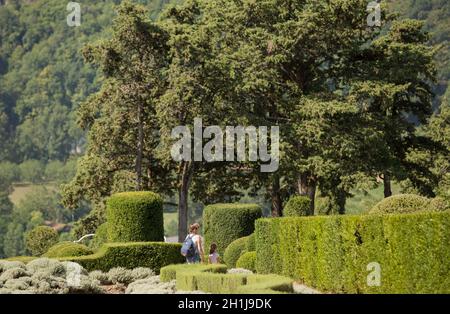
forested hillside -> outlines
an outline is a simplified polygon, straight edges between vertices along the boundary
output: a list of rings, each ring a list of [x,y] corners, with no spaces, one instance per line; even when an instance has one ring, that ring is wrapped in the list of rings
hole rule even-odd
[[[114,14],[112,6],[120,0],[96,1],[80,1],[82,8],[82,22],[80,27],[72,28],[66,26],[66,2],[53,0],[22,1],[18,0],[10,0],[0,8],[0,160],[9,160],[18,163],[28,159],[38,159],[46,162],[50,160],[66,160],[71,153],[83,148],[84,136],[75,123],[74,109],[90,94],[98,88],[100,77],[90,65],[84,63],[80,51],[84,44],[106,36]],[[403,16],[426,20],[426,28],[433,33],[432,43],[442,44],[443,47],[437,57],[439,74],[437,92],[441,95],[445,93],[450,75],[450,52],[449,48],[450,4],[445,0],[391,0],[391,6]],[[171,0],[149,0],[138,2],[147,3],[154,17]]]
[[[82,22],[80,27],[68,27],[66,23],[66,2],[57,0],[23,1],[12,0],[0,8],[0,151],[0,160],[19,162],[29,159],[36,159],[46,162],[50,160],[66,160],[72,152],[79,152],[83,144],[83,134],[75,123],[74,110],[86,97],[98,88],[100,78],[90,66],[84,63],[80,51],[84,44],[106,37],[114,15],[113,5],[121,1],[80,1],[82,9]],[[147,1],[154,17],[168,0]]]

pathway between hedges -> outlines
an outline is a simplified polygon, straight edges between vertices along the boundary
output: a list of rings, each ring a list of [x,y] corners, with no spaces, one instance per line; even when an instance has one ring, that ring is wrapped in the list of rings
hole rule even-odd
[[[319,291],[304,285],[298,282],[294,282],[293,287],[295,293],[304,294],[323,294]]]

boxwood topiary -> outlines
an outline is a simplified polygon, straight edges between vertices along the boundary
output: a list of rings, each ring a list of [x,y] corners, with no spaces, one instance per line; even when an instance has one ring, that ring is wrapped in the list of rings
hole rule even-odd
[[[422,211],[429,210],[430,199],[422,196],[411,194],[399,194],[386,198],[382,200],[373,207],[369,212],[369,214],[389,214],[398,213],[396,214],[405,213],[410,213]]]
[[[242,237],[232,242],[226,249],[224,255],[224,261],[228,267],[228,268],[232,268],[236,267],[236,263],[239,258],[246,250],[247,245],[249,237]]]
[[[251,235],[247,237],[246,250],[246,251],[250,252],[252,251],[256,251],[256,240],[255,233],[252,233]]]
[[[205,246],[209,249],[210,244],[214,242],[216,243],[219,254],[223,254],[228,245],[233,241],[239,238],[252,234],[254,230],[254,224],[256,220],[262,216],[262,211],[260,206],[256,204],[220,204],[210,205],[205,208],[203,214],[203,230],[205,238]]]
[[[88,271],[100,270],[107,273],[111,268],[121,267],[132,269],[142,267],[149,268],[158,273],[160,268],[172,264],[177,264],[185,262],[185,258],[180,254],[181,244],[177,243],[149,242],[131,242],[129,243],[105,243],[95,254],[84,256],[58,258],[62,261],[70,261],[75,262],[83,266]]]
[[[46,226],[38,226],[29,232],[26,236],[26,246],[33,256],[39,256],[45,253],[53,245],[58,242],[58,234],[53,228]]]
[[[108,228],[107,223],[104,223],[98,227],[95,232],[95,235],[93,239],[90,244],[90,247],[96,249],[100,248],[103,244],[108,242]]]
[[[89,255],[94,253],[91,249],[86,246],[82,244],[70,242],[62,242],[57,244],[56,244],[49,249],[44,255],[46,257],[52,258],[65,257],[73,257],[80,256]]]
[[[310,199],[306,196],[293,195],[289,200],[285,206],[283,210],[283,216],[288,217],[302,216],[306,216],[310,215],[310,207],[311,203]]]
[[[163,200],[158,194],[151,192],[126,192],[112,195],[107,201],[107,220],[108,242],[137,242],[160,241],[164,241],[163,208]]]
[[[253,271],[251,272],[256,272],[255,263],[256,265],[256,251],[250,251],[252,252],[247,252],[241,255],[237,261],[236,263],[236,267],[239,268],[247,269]]]

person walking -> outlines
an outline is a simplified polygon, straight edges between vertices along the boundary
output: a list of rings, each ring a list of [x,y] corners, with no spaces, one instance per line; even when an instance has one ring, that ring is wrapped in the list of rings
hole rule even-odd
[[[182,255],[186,257],[186,261],[190,264],[199,263],[204,261],[204,254],[203,247],[202,238],[199,233],[200,225],[197,223],[193,223],[195,224],[190,225],[189,232],[182,247],[181,251]]]

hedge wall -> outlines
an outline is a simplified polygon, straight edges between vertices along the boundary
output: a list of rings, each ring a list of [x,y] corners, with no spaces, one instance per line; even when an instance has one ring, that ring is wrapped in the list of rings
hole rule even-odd
[[[121,242],[164,241],[163,206],[163,200],[158,194],[151,192],[126,192],[112,195],[107,201],[107,209],[106,213],[108,238],[109,242]]]
[[[71,242],[62,242],[56,244],[49,249],[43,256],[46,257],[51,258],[66,257],[70,257],[90,255],[94,253],[91,249],[86,246],[82,244]]]
[[[276,273],[292,277],[320,290],[325,291],[349,293],[450,293],[450,245],[450,212],[437,213],[426,212],[418,214],[304,217],[268,219],[261,219],[256,222],[256,249],[257,253],[256,268],[259,273]],[[367,271],[368,263],[377,262],[381,267],[381,286],[368,286],[367,278],[371,271]]]
[[[237,260],[239,259],[242,254],[246,252],[246,250],[249,240],[249,236],[247,237],[243,237],[235,240],[229,244],[225,251],[223,255],[224,257],[224,261],[228,267],[229,268],[235,268]]]
[[[254,224],[256,219],[262,217],[262,211],[260,206],[255,204],[244,204],[237,203],[233,204],[216,204],[205,207],[203,214],[203,231],[205,239],[205,247],[208,248],[212,242],[216,243],[219,254],[223,254],[227,246],[233,241],[239,238],[250,235],[254,232]]]
[[[131,243],[110,243],[104,244],[96,254],[86,256],[63,258],[59,260],[66,260],[78,263],[89,271],[98,270],[106,272],[115,267],[124,267],[129,269],[133,269],[139,267],[146,267],[158,272],[163,267],[172,264],[185,262],[184,257],[180,254],[181,244],[175,243],[147,242],[133,242]]]
[[[240,294],[265,294],[288,293],[293,292],[292,279],[276,275],[226,274],[227,267],[224,265],[172,265],[162,268],[160,276],[161,280],[165,282],[176,279],[177,290],[184,291],[190,291],[199,290],[212,293],[221,294],[237,293]]]

